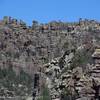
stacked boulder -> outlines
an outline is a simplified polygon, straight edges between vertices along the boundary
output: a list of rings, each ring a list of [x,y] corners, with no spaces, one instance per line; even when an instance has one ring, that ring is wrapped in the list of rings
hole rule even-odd
[[[95,91],[95,98],[100,99],[100,47],[98,47],[95,51],[93,55],[92,55],[94,63],[94,68],[93,66],[91,72],[90,70],[92,82],[93,84],[93,88]]]
[[[45,73],[45,74],[47,78],[47,84],[50,91],[50,93],[52,100],[64,100],[66,99],[62,99],[61,95],[63,92],[63,91],[67,89],[67,91],[69,91],[71,95],[75,95],[75,99],[74,100],[99,100],[100,98],[100,50],[99,48],[95,49],[95,51],[92,56],[94,64],[86,66],[88,67],[88,66],[90,67],[88,71],[86,72],[84,72],[82,67],[78,67],[74,68],[71,70],[70,68],[70,64],[67,62],[71,61],[73,56],[74,57],[74,55],[72,56],[72,54],[72,53],[68,54],[71,55],[71,56],[65,55],[65,57],[55,59],[56,60],[52,60],[52,62],[48,64],[47,64],[44,66],[45,70],[44,69]],[[59,66],[60,59],[61,59],[63,58],[64,66],[62,67]],[[70,99],[72,100],[74,99]]]
[[[72,78],[72,74],[71,70],[66,71],[68,72],[63,73],[64,70],[68,68],[69,68],[71,59],[72,59],[74,55],[71,51],[69,54],[64,54],[64,56],[60,58],[57,58],[51,61],[52,62],[45,65],[44,66],[44,71],[46,72],[44,72],[47,78],[46,79],[47,84],[50,91],[50,93],[52,100],[61,100],[61,94],[64,88],[68,86],[68,83],[69,85],[71,81],[69,80]],[[67,65],[69,66],[64,66]],[[67,81],[68,80],[70,81]]]
[[[76,70],[78,69],[76,67],[75,70],[79,72],[80,72],[80,77],[77,78],[77,76],[79,76],[77,72],[76,75],[74,73],[74,79],[75,79],[74,83],[75,81],[74,87],[77,93],[78,93],[78,97],[77,100],[100,100],[100,49],[98,46],[95,50],[95,51],[92,56],[94,64],[90,66],[91,68],[86,75],[85,71],[83,74],[83,71]]]
[[[90,72],[92,77],[96,78],[100,78],[100,48],[98,48],[98,50],[97,48],[92,56],[94,60],[94,67],[92,67],[92,71]]]

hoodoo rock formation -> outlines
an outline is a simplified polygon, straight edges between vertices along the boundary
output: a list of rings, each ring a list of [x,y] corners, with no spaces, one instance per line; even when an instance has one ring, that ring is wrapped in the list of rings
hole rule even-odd
[[[10,17],[6,16],[1,20],[0,21],[0,96],[11,97],[19,96],[23,96],[25,97],[27,96],[32,97],[32,94],[34,99],[45,100],[99,100],[100,98],[100,22],[93,20],[81,19],[77,22],[72,22],[74,23],[69,22],[53,21],[45,24],[41,24],[34,20],[32,24],[32,26],[27,26],[26,23],[21,20],[17,20],[17,19]]]

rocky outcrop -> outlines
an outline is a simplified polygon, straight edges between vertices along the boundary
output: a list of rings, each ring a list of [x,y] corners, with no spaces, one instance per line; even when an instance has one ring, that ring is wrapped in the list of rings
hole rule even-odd
[[[63,58],[61,58],[60,57],[58,61],[57,59],[48,64],[44,66],[45,70],[45,73],[47,77],[47,78],[46,82],[47,80],[48,87],[50,90],[52,100],[66,100],[61,96],[63,92],[64,95],[64,92],[68,92],[68,90],[70,95],[74,95],[75,96],[74,100],[90,100],[94,99],[93,100],[97,99],[99,100],[100,98],[100,92],[99,94],[100,88],[100,75],[99,77],[100,70],[99,66],[100,62],[100,56],[99,58],[100,50],[99,48],[95,49],[95,51],[92,56],[93,60],[94,63],[91,65],[87,65],[90,66],[91,70],[88,70],[88,73],[84,71],[82,67],[78,67],[74,68],[71,70],[70,68],[70,64],[68,64],[69,59],[71,61],[72,57],[74,57],[74,54],[73,56],[69,56],[73,54],[71,52],[68,57],[68,54],[63,60],[65,61],[65,64],[62,69],[59,65],[59,63],[60,59],[61,59]],[[65,93],[65,96],[69,95]],[[67,56],[67,61],[66,59]]]
[[[46,81],[49,89],[50,91],[51,96],[52,100],[57,100],[55,99],[60,100],[60,96],[63,89],[68,86],[69,83],[71,86],[70,81],[71,77],[72,79],[72,74],[71,70],[68,71],[64,73],[62,72],[66,70],[64,69],[68,69],[70,65],[70,62],[74,56],[73,52],[70,52],[66,54],[65,53],[63,57],[59,58],[57,58],[51,61],[52,62],[45,65],[44,66],[45,74],[47,77]],[[69,82],[68,80],[69,78]]]

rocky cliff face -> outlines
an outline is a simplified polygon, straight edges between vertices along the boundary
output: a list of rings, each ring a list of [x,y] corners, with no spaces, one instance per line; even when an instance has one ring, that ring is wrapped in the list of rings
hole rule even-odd
[[[69,53],[70,54],[65,55],[64,60],[63,58],[56,59],[52,61],[48,64],[46,65],[44,65],[45,70],[44,74],[45,73],[47,77],[47,83],[48,87],[50,90],[50,92],[52,100],[84,100],[99,100],[100,98],[100,74],[100,49],[99,47],[95,49],[95,51],[91,57],[93,61],[93,63],[91,64],[88,63],[86,66],[87,69],[85,71],[84,68],[81,66],[76,66],[76,67],[72,69],[71,66],[72,66],[71,63],[70,63],[75,56],[77,54],[73,54],[73,52]],[[59,64],[60,60],[61,59],[63,59],[63,63],[64,62],[66,63],[62,66],[64,67],[62,69]]]
[[[20,75],[20,73],[22,70],[27,73],[33,76],[37,72],[41,73],[42,72],[44,73],[43,78],[45,76],[47,81],[48,87],[50,90],[50,92],[52,99],[57,98],[74,98],[85,97],[84,94],[95,95],[95,90],[93,86],[93,82],[91,81],[95,81],[95,80],[91,78],[89,80],[90,75],[92,78],[92,76],[97,78],[97,75],[99,78],[99,66],[98,68],[93,65],[93,60],[91,56],[93,53],[96,47],[100,45],[100,33],[99,35],[100,29],[100,23],[96,21],[92,20],[84,20],[80,19],[79,22],[69,23],[60,22],[55,21],[45,24],[41,24],[34,20],[32,26],[27,26],[26,23],[21,20],[17,20],[13,18],[9,17],[4,17],[4,19],[0,20],[0,68],[3,69],[7,69],[11,66],[16,75]],[[64,96],[69,95],[69,97]],[[84,90],[84,93],[80,93],[83,92]],[[95,58],[94,55],[93,58]]]

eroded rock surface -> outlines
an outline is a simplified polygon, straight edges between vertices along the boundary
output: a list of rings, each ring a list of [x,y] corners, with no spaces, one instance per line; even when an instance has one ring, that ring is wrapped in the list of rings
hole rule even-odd
[[[100,75],[99,77],[100,69],[100,49],[98,48],[96,48],[95,51],[91,57],[93,58],[93,62],[95,62],[91,65],[87,65],[87,67],[89,66],[91,70],[89,70],[86,72],[84,72],[82,67],[79,67],[73,68],[71,71],[70,66],[72,66],[68,64],[69,59],[71,62],[72,60],[72,58],[76,55],[71,56],[70,55],[72,55],[72,51],[69,55],[69,56],[67,54],[67,61],[65,56],[65,59],[63,59],[65,61],[65,66],[64,64],[63,68],[60,68],[59,63],[60,59],[62,59],[62,58],[56,59],[50,63],[44,66],[45,70],[45,74],[47,75],[47,81],[46,79],[48,86],[49,90],[50,88],[50,92],[52,99],[53,100],[57,100],[55,99],[62,100],[64,99],[61,96],[62,93],[65,92],[70,91],[68,92],[72,94],[70,95],[75,95],[75,96],[74,100],[97,100],[95,99],[99,100],[100,98]],[[67,63],[68,66],[66,66]],[[67,95],[69,94],[64,94]],[[66,68],[68,69],[65,69]]]

